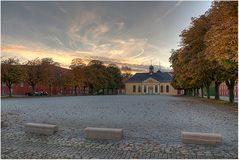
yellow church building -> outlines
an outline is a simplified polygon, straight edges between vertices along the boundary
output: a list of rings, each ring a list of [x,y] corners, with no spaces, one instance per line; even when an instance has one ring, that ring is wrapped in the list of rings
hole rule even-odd
[[[172,76],[171,73],[167,72],[162,72],[159,70],[156,72],[154,72],[154,67],[151,65],[149,68],[149,72],[147,73],[137,73],[128,80],[125,84],[125,86],[126,94],[131,95],[142,95],[146,94],[157,95],[175,95],[179,93],[179,91],[173,88],[173,87],[171,84],[172,80]]]

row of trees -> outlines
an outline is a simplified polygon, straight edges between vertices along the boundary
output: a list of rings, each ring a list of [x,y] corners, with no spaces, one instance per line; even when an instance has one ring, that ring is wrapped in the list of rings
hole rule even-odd
[[[97,95],[100,91],[104,94],[106,89],[107,94],[109,94],[109,90],[113,92],[114,89],[118,89],[123,87],[122,80],[121,72],[119,68],[114,64],[110,64],[107,66],[104,65],[102,61],[96,60],[94,60],[90,61],[87,65],[79,58],[75,58],[77,59],[73,59],[71,64],[70,67],[72,71],[70,77],[72,77],[72,83],[75,89],[75,90],[79,87],[89,87],[91,95],[92,94],[97,93]]]
[[[12,85],[23,81],[27,82],[32,88],[32,92],[35,92],[36,86],[39,84],[41,84],[49,87],[49,94],[52,95],[52,87],[60,87],[64,90],[68,88],[74,88],[75,92],[74,92],[77,96],[77,90],[79,87],[83,87],[85,92],[86,87],[88,87],[91,94],[100,93],[109,93],[110,89],[112,94],[114,89],[118,89],[123,87],[122,81],[122,77],[120,69],[116,65],[112,64],[105,66],[102,62],[97,60],[93,60],[86,64],[79,58],[73,59],[70,66],[70,70],[64,69],[61,68],[59,63],[53,61],[53,59],[51,58],[36,59],[30,60],[23,64],[20,63],[18,59],[14,58],[10,58],[1,61],[1,77],[3,82],[5,82],[9,89],[9,96],[12,96],[12,90],[11,92]]]
[[[219,85],[225,81],[229,91],[229,96],[230,102],[234,102],[234,85],[238,75],[238,59],[237,55],[238,51],[238,2],[230,1],[213,1],[210,9],[203,15],[198,18],[192,18],[191,25],[188,29],[183,30],[180,36],[181,40],[180,49],[170,51],[172,54],[170,58],[171,65],[173,69],[173,86],[178,89],[184,89],[186,94],[194,93],[194,95],[198,95],[199,88],[202,88],[202,97],[203,95],[203,88],[205,87],[207,91],[207,97],[210,98],[209,91],[209,87],[211,83],[215,83],[215,99],[219,99]]]

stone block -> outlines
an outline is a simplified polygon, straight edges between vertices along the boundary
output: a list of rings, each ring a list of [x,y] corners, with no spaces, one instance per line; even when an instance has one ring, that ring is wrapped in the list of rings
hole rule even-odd
[[[219,134],[213,133],[209,133],[193,132],[182,132],[181,134],[182,138],[182,142],[184,143],[191,144],[206,144],[215,145],[221,143],[222,139],[222,136]]]
[[[107,139],[118,140],[122,139],[123,135],[123,129],[109,128],[99,128],[91,127],[87,127],[86,129],[85,127],[85,132],[86,138],[95,139]]]
[[[49,124],[37,123],[26,123],[25,126],[25,131],[27,132],[46,135],[51,135],[55,133],[55,131],[56,133],[58,129],[56,125]]]

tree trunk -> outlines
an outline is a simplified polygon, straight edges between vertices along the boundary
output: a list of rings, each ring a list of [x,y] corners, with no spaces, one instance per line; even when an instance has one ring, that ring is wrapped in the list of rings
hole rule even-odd
[[[93,95],[94,89],[92,85],[90,88],[90,94]]]
[[[63,87],[63,95],[66,95],[66,89],[67,88]]]
[[[230,103],[234,103],[234,88],[235,80],[227,80],[226,83],[227,86],[229,91],[229,97]]]
[[[52,85],[50,83],[49,88],[49,95],[52,96]]]
[[[220,82],[219,81],[215,81],[215,99],[217,100],[221,99],[219,97],[219,90]]]
[[[12,89],[11,91],[12,87],[12,84],[10,84],[8,85],[9,93],[9,97],[12,97]]]
[[[187,94],[187,90],[185,88],[184,90],[184,95],[186,95]]]
[[[203,94],[204,91],[202,86],[201,88],[201,96],[203,99],[204,96],[204,92]]]
[[[85,89],[86,87],[84,85],[83,91],[84,93],[83,94],[85,95]]]
[[[74,88],[75,94],[76,97],[77,95],[77,86],[75,86]]]
[[[207,94],[207,98],[210,99],[210,85],[208,85],[207,87],[206,85]]]
[[[199,88],[197,88],[197,96],[199,96]]]
[[[93,95],[93,86],[90,86],[89,90],[90,88],[90,94]]]
[[[196,90],[197,89],[193,88],[193,96],[196,96]]]
[[[35,92],[35,84],[32,84],[32,90],[34,94]]]
[[[91,95],[92,94],[91,91],[91,86],[89,86],[89,94]]]

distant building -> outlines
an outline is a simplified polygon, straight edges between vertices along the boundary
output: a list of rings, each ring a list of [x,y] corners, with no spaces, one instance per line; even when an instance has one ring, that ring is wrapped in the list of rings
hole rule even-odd
[[[154,72],[154,68],[151,64],[149,67],[149,72],[147,73],[137,73],[128,80],[125,84],[126,94],[138,94],[136,95],[145,94],[159,94],[172,95],[176,95],[180,93],[181,92],[173,88],[173,87],[171,84],[172,80],[172,76],[170,72],[162,72],[159,70],[156,72]]]
[[[229,96],[229,92],[227,86],[225,82],[224,82],[220,84],[219,89],[219,95],[222,96]],[[234,96],[237,97],[238,97],[238,81],[235,82],[234,91]]]

